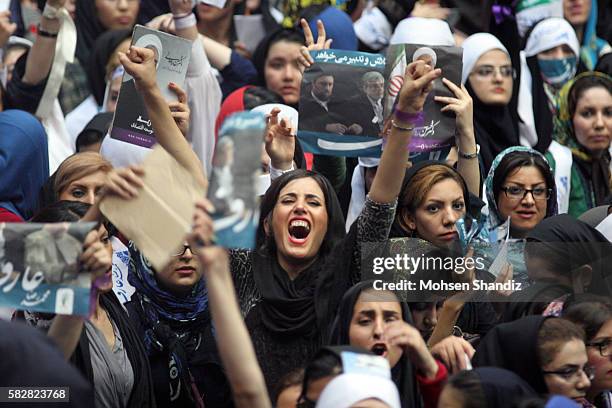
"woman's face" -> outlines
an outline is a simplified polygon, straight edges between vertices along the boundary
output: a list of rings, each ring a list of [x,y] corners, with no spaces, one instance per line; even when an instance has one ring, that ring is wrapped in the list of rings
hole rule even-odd
[[[302,75],[297,62],[299,57],[301,44],[293,42],[279,41],[270,47],[265,64],[265,79],[267,88],[281,96],[286,104],[291,105],[297,104],[299,101]]]
[[[599,346],[591,346],[587,347],[588,362],[595,370],[595,376],[588,394],[597,395],[603,391],[612,389],[612,345],[609,344],[612,340],[612,320],[608,320],[600,329],[589,344],[608,344],[602,348],[607,356],[602,356]]]
[[[564,18],[573,26],[580,26],[585,25],[587,21],[591,10],[591,0],[563,0],[564,14]]]
[[[510,216],[510,222],[514,231],[523,232],[529,231],[545,218],[547,210],[547,191],[548,187],[544,177],[540,170],[534,166],[527,166],[516,169],[507,176],[502,186],[506,191],[501,190],[496,200],[499,212],[505,221]],[[524,189],[534,191],[531,193],[524,193]],[[523,190],[524,195],[521,199],[521,189]]]
[[[102,26],[108,30],[125,29],[130,28],[135,24],[140,5],[140,0],[95,0],[95,5],[98,17]]]
[[[463,188],[454,180],[449,178],[436,183],[430,190],[425,197],[422,204],[416,210],[414,216],[408,215],[408,227],[412,230],[416,232],[419,237],[439,247],[446,247],[459,238],[455,226],[456,221],[465,216],[466,210]]]
[[[424,339],[428,340],[437,324],[437,314],[442,305],[442,302],[418,302],[410,305],[411,315],[415,326],[419,331]]]
[[[586,90],[578,100],[575,112],[572,119],[573,123],[574,131],[577,141],[589,151],[595,154],[600,154],[609,148],[612,136],[612,95],[605,89],[601,87],[595,87]]]
[[[106,108],[105,106],[107,112],[115,112],[119,95],[119,93],[122,81],[122,77],[120,76],[111,81],[109,91],[108,98],[106,104]]]
[[[328,217],[324,193],[318,183],[313,178],[307,177],[291,181],[280,191],[276,204],[272,212],[271,226],[267,219],[264,226],[268,235],[273,235],[277,249],[277,257],[281,265],[287,270],[306,265],[316,258],[327,231],[328,223]]]
[[[544,375],[546,385],[550,394],[555,394],[578,400],[586,397],[586,393],[591,384],[587,375],[584,371],[588,365],[588,361],[586,349],[584,342],[578,339],[574,339],[563,344],[559,351],[552,361],[541,369],[549,374]],[[550,373],[554,371],[562,373]]]
[[[106,293],[112,290],[113,285],[112,276],[112,268],[102,277],[95,280],[95,285],[100,293]],[[109,234],[106,228],[102,224],[98,231],[101,235],[100,236],[100,241],[108,252],[110,257],[112,258],[113,250]]]
[[[508,104],[512,96],[513,82],[513,68],[509,56],[501,50],[491,50],[481,55],[477,61],[469,77],[471,86],[478,98],[486,105],[499,105],[503,106]]]
[[[188,296],[191,292],[194,286],[202,277],[202,272],[199,264],[190,247],[184,244],[177,250],[177,254],[173,256],[169,264],[160,272],[156,273],[157,282],[168,291],[178,296]]]
[[[537,54],[537,58],[543,60],[551,60],[567,58],[572,57],[576,57],[572,50],[568,45],[564,44],[549,49],[541,52]]]
[[[350,345],[360,347],[371,351],[376,354],[387,358],[391,367],[394,367],[402,356],[402,349],[398,346],[388,344],[385,335],[385,330],[388,324],[402,320],[402,311],[399,302],[395,301],[388,301],[393,294],[389,292],[383,294],[370,290],[366,290],[361,293],[357,300],[353,309],[353,313],[349,329],[349,339]],[[379,299],[382,294],[385,299]]]
[[[98,196],[106,180],[106,172],[99,170],[89,175],[73,181],[65,188],[59,192],[59,200],[63,200],[76,201],[86,203],[93,205],[97,196]]]

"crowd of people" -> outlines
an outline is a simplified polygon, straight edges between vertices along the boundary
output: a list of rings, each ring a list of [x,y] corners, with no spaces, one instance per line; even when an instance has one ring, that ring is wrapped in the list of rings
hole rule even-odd
[[[91,314],[87,317],[14,309],[0,326],[3,361],[0,365],[2,387],[70,387],[70,406],[121,407],[337,407],[446,408],[583,407],[612,408],[612,158],[612,2],[605,0],[478,0],[228,0],[223,8],[192,0],[11,0],[7,10],[0,12],[1,79],[0,120],[0,223],[95,222],[84,242],[78,267],[91,275]],[[218,141],[223,123],[230,115],[272,103],[260,148],[250,153],[262,166],[256,182],[261,198],[254,248],[226,249],[216,245],[213,228],[214,200],[200,199],[194,206],[192,228],[165,268],[156,270],[134,242],[102,215],[101,203],[110,197],[128,201],[140,196],[146,174],[141,164],[150,149],[109,137],[124,74],[133,77],[157,141],[205,189],[212,173],[229,172],[237,147]],[[365,249],[400,239],[417,243],[431,255],[466,259],[485,246],[499,248],[501,266],[426,274],[468,284],[478,281],[514,285],[477,294],[464,290],[440,291],[434,298],[416,299],[398,291],[377,289]],[[454,46],[463,49],[461,83],[452,83],[431,56],[408,62],[392,113],[385,119],[382,100],[388,83],[379,71],[367,71],[350,80],[342,100],[333,87],[346,79],[320,71],[301,93],[305,70],[317,71],[310,52],[331,49],[384,54],[389,44],[417,44],[424,47]],[[314,113],[299,129],[383,137],[381,158],[326,156],[303,152],[295,123],[283,113],[307,108]],[[191,55],[184,84],[158,85],[156,52],[130,44],[136,23],[191,41]],[[456,122],[452,148],[415,156],[407,149],[421,123],[427,97]],[[261,39],[254,49],[240,36],[236,16],[260,16],[256,30]],[[434,95],[434,82],[452,96]],[[53,232],[36,238],[43,247]]]

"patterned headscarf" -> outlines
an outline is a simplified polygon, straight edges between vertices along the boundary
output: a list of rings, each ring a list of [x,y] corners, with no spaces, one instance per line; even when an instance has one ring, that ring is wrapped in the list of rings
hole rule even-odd
[[[554,119],[554,140],[561,144],[570,148],[573,155],[587,162],[592,161],[592,157],[579,143],[574,133],[572,118],[569,109],[569,95],[574,85],[579,79],[590,76],[600,77],[612,82],[612,77],[600,72],[595,71],[593,72],[587,72],[580,74],[563,86],[558,95],[558,109],[556,117]]]
[[[492,164],[486,179],[485,182],[486,195],[489,212],[489,222],[491,227],[496,227],[500,225],[505,221],[501,215],[498,208],[496,198],[494,194],[494,189],[493,182],[496,171],[503,159],[509,154],[515,152],[525,152],[535,156],[540,156],[547,164],[548,162],[545,157],[539,152],[529,147],[521,146],[514,146],[506,149],[497,155]],[[552,193],[547,203],[547,211],[546,218],[557,214],[557,190],[553,180],[553,184],[547,187],[552,188]],[[553,170],[549,167],[550,174],[554,174]]]

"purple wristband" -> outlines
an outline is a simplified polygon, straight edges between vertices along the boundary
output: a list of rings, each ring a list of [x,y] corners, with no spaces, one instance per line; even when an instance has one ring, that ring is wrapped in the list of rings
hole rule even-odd
[[[397,107],[394,111],[395,117],[399,120],[406,123],[410,123],[416,127],[421,127],[424,125],[425,119],[423,111],[418,112],[414,114],[400,111]]]

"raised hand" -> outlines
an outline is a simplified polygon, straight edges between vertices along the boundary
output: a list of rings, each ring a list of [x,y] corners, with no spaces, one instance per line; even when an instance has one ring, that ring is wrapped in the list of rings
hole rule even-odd
[[[442,75],[441,69],[435,69],[421,60],[416,60],[407,66],[402,87],[398,96],[398,100],[397,109],[403,112],[414,114],[422,111],[426,98],[433,88],[433,81]]]
[[[139,189],[144,186],[142,178],[144,175],[144,170],[139,166],[131,166],[126,168],[120,168],[114,169],[107,174],[105,185],[103,186],[101,196],[105,197],[107,196],[114,195],[126,200],[128,200],[138,197]]]
[[[268,118],[268,123],[265,136],[265,146],[267,154],[270,156],[273,167],[280,170],[287,170],[291,168],[295,149],[295,137],[292,133],[291,122],[284,119],[279,120],[278,115],[281,109],[274,108]]]
[[[459,136],[463,138],[474,138],[473,111],[473,101],[464,85],[459,87],[449,80],[443,77],[442,82],[454,93],[455,97],[451,97],[435,96],[434,101],[447,104],[441,110],[441,112],[451,111],[455,113],[456,119],[456,125],[459,132]]]
[[[307,68],[311,66],[314,62],[310,53],[310,51],[317,50],[329,49],[333,39],[327,39],[324,25],[321,20],[317,20],[317,28],[318,34],[317,41],[315,44],[313,35],[308,23],[305,19],[301,19],[300,23],[304,33],[306,45],[301,47],[300,52],[300,56],[298,59],[302,73]]]
[[[90,231],[86,237],[84,243],[84,250],[80,257],[81,269],[91,272],[91,279],[92,283],[98,278],[104,276],[112,267],[112,253],[100,240],[102,233],[99,229]]]
[[[172,114],[172,116],[181,132],[186,138],[189,132],[190,124],[190,109],[188,105],[188,100],[186,92],[178,85],[174,83],[170,83],[168,86],[170,90],[174,92],[178,96],[178,101],[174,101],[169,103],[169,108]]]
[[[169,0],[168,3],[172,14],[179,15],[184,15],[192,12],[193,4],[192,0]]]
[[[131,45],[127,53],[118,52],[120,62],[124,67],[126,72],[134,78],[139,89],[151,90],[157,86],[156,77],[156,69],[155,52],[151,49],[132,46]]]
[[[214,211],[214,208],[208,199],[199,199],[196,203],[193,219],[192,230],[190,234],[188,235],[187,240],[190,246],[194,250],[196,254],[199,254],[203,247],[203,246],[207,246],[212,244],[214,240],[214,228],[212,218],[208,215]]]
[[[470,368],[470,361],[474,355],[475,351],[471,344],[462,338],[455,336],[449,336],[444,339],[432,347],[431,353],[442,360],[449,369],[451,374]]]
[[[173,34],[175,34],[175,27],[173,18],[172,13],[167,13],[155,17],[146,24],[147,27],[157,30]]]
[[[409,324],[403,321],[395,321],[385,326],[385,337],[389,344],[401,347],[411,361],[428,379],[436,376],[438,370],[438,366],[432,355],[429,351],[419,331]]]

